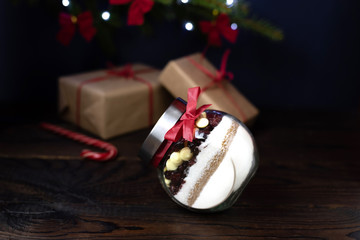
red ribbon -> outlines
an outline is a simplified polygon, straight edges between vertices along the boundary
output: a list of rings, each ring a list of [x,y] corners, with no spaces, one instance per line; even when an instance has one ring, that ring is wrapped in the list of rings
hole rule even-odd
[[[45,129],[56,133],[76,141],[84,143],[88,145],[97,147],[106,150],[106,152],[96,152],[86,149],[85,149],[80,153],[81,157],[86,158],[91,160],[102,161],[106,161],[116,157],[118,151],[116,147],[110,143],[104,142],[100,140],[85,136],[85,135],[68,130],[65,129],[55,125],[47,123],[41,123],[40,126]]]
[[[234,77],[232,73],[226,71],[226,67],[228,59],[230,53],[230,49],[226,50],[222,58],[220,70],[221,71],[217,70],[215,74],[211,73],[209,70],[199,63],[194,60],[194,59],[190,57],[186,57],[194,66],[200,70],[212,80],[209,84],[203,87],[202,92],[204,92],[215,85],[223,91],[228,99],[231,101],[234,106],[238,111],[242,119],[241,120],[245,122],[247,118],[245,114],[234,98],[232,96],[226,89],[223,85],[222,82],[227,76],[229,80],[233,80]]]
[[[93,26],[93,19],[92,15],[90,11],[87,11],[80,14],[76,17],[63,12],[59,14],[59,23],[61,28],[58,33],[57,36],[57,40],[61,43],[66,46],[69,45],[75,33],[76,29],[76,25],[78,25],[79,31],[81,35],[85,38],[85,40],[89,42],[93,38],[96,33],[96,29]]]
[[[186,106],[186,110],[178,122],[169,130],[167,132],[164,137],[166,141],[159,149],[153,158],[153,165],[158,167],[158,165],[165,154],[173,142],[178,141],[181,137],[188,141],[192,142],[194,137],[194,129],[195,121],[205,109],[212,105],[210,104],[204,105],[197,109],[196,110],[197,102],[198,98],[201,92],[200,87],[188,88],[188,101]]]
[[[194,127],[195,121],[205,109],[212,105],[210,104],[204,105],[197,109],[196,110],[197,102],[198,98],[200,94],[200,87],[188,88],[188,101],[186,106],[186,110],[178,122],[166,133],[164,139],[174,142],[178,141],[182,136],[186,140],[192,142],[194,135]]]
[[[77,125],[80,125],[80,118],[81,96],[81,92],[84,85],[91,83],[98,82],[106,80],[111,77],[122,77],[128,79],[132,79],[132,80],[140,82],[144,84],[148,87],[149,96],[148,107],[149,111],[148,118],[148,122],[149,126],[152,125],[153,121],[153,89],[151,83],[144,79],[136,75],[140,74],[154,71],[154,69],[149,69],[136,70],[134,71],[131,64],[126,64],[122,69],[118,70],[108,70],[106,75],[104,76],[91,79],[81,82],[77,89],[76,102],[76,121]]]
[[[208,34],[208,45],[221,46],[222,44],[221,40],[221,36],[222,36],[230,42],[235,44],[238,33],[238,30],[235,30],[231,29],[230,25],[230,21],[229,17],[225,14],[220,14],[217,18],[215,22],[209,21],[200,21],[199,26],[200,24],[200,28],[203,33]]]
[[[113,5],[118,5],[127,4],[131,2],[132,1],[132,3],[130,6],[128,14],[127,23],[129,25],[142,25],[144,22],[144,14],[150,11],[155,3],[151,0],[111,0],[108,2]]]

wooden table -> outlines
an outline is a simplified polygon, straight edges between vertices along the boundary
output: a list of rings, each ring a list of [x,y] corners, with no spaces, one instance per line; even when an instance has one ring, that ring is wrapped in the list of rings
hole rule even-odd
[[[155,170],[140,161],[137,157],[137,151],[150,129],[143,130],[113,139],[109,141],[119,148],[120,153],[116,160],[102,163],[83,160],[78,156],[84,146],[39,128],[35,121],[17,119],[14,124],[12,118],[2,119],[0,129],[0,239],[7,239],[360,239],[360,118],[358,113],[322,113],[302,111],[263,111],[252,129],[259,149],[260,165],[257,173],[233,208],[224,212],[212,214],[200,214],[191,212],[178,206],[169,199],[159,184]],[[74,126],[57,120],[60,125],[73,130],[78,130]]]

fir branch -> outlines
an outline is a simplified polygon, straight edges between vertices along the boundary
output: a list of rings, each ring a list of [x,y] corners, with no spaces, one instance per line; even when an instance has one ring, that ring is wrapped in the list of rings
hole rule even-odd
[[[99,22],[97,25],[97,33],[95,36],[96,39],[100,47],[103,51],[107,57],[112,57],[116,52],[116,47],[114,41],[114,35],[112,30],[109,25],[107,25],[104,23]]]
[[[239,2],[235,5],[231,7],[232,11],[229,17],[234,16],[237,18],[244,18],[248,17],[249,13],[249,7],[247,3],[242,2],[242,3]]]
[[[119,28],[124,26],[124,24],[121,20],[121,16],[118,13],[114,12],[111,15],[111,17],[106,23],[111,26],[115,28]]]
[[[211,12],[215,10],[219,11],[221,13],[227,13],[227,14],[231,12],[231,9],[227,7],[227,6],[224,1],[225,0],[190,0],[189,3],[190,4],[196,6],[200,6],[209,9],[210,11]]]
[[[76,16],[83,12],[83,11],[79,4],[75,3],[77,2],[73,2],[69,5],[68,10],[69,14]]]
[[[173,0],[156,0],[154,1],[165,5],[171,5],[173,2]]]
[[[199,21],[206,20],[215,20],[219,13],[226,13],[231,18],[231,23],[236,22],[239,28],[248,29],[256,32],[275,41],[279,41],[283,39],[283,32],[265,20],[253,18],[249,17],[249,9],[247,3],[243,0],[234,0],[233,6],[226,6],[226,0],[191,0],[186,4],[181,3],[181,0],[154,0],[155,3],[152,10],[147,15],[149,20],[149,14],[153,20],[159,20],[168,19],[166,20],[191,21],[195,26],[195,30],[199,30],[198,25]],[[126,26],[125,19],[128,13],[129,4],[121,5],[109,5],[108,11],[112,13],[109,21],[104,21],[101,17],[101,10],[100,5],[108,6],[108,0],[72,0],[70,5],[65,8],[61,3],[61,0],[56,1],[42,0],[8,0],[18,5],[21,2],[25,2],[29,5],[39,5],[50,10],[57,18],[59,11],[65,11],[76,16],[82,12],[89,10],[93,13],[94,25],[97,30],[96,38],[99,44],[106,54],[110,55],[115,52],[116,46],[114,39],[116,29]],[[144,34],[151,32],[151,24],[155,22],[147,20],[144,25],[140,27]]]
[[[180,20],[189,20],[194,21],[192,22],[196,24],[200,21],[203,20],[213,20],[215,16],[213,15],[212,11],[210,11],[199,6],[192,6],[186,5],[188,6],[176,7],[175,10],[176,18]]]
[[[269,38],[272,40],[276,41],[280,41],[284,39],[283,33],[281,30],[272,25],[268,22],[264,20],[248,19],[240,19],[239,18],[235,19],[235,21],[238,25],[240,27],[251,30]]]

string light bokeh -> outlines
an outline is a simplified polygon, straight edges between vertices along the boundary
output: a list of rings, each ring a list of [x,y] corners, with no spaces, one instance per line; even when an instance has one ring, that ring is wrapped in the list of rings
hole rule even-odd
[[[188,21],[183,24],[185,31],[192,31],[194,30],[194,26],[193,22],[189,21]],[[101,18],[105,21],[106,21],[110,20],[111,14],[109,11],[105,11],[101,13]],[[70,0],[61,0],[63,6],[65,7],[69,7],[71,3]],[[226,4],[228,7],[232,7],[235,3],[235,0],[226,0]],[[231,29],[236,30],[238,27],[239,26],[235,23],[232,23],[231,25]],[[182,0],[178,1],[178,4],[183,3],[181,4],[185,4],[189,3],[189,0]],[[216,16],[219,14],[218,10],[216,9],[213,10],[213,15]]]

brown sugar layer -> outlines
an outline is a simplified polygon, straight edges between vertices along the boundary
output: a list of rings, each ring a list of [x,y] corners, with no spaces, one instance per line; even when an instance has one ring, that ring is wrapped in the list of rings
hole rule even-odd
[[[224,158],[229,148],[236,133],[238,127],[237,123],[233,122],[231,126],[228,130],[225,136],[226,136],[222,142],[222,146],[212,159],[209,162],[205,170],[195,185],[191,190],[187,201],[190,207],[191,206],[192,206],[200,194],[202,190],[210,178],[217,169]]]

